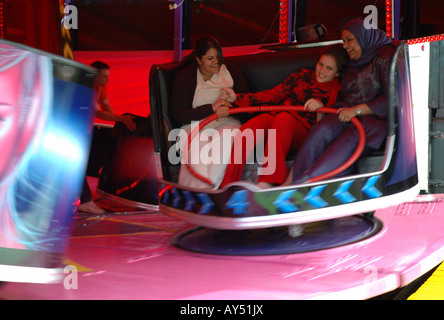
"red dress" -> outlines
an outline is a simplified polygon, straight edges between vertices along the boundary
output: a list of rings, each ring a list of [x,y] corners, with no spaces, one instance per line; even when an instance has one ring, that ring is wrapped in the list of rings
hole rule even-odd
[[[252,134],[255,138],[254,143],[247,142],[242,133],[249,128],[254,133],[259,129],[263,129],[265,142],[264,157],[268,162],[263,164],[263,170],[259,177],[257,182],[266,182],[272,184],[282,184],[287,177],[288,173],[285,160],[290,151],[295,151],[301,144],[308,132],[316,121],[316,113],[310,112],[280,112],[278,113],[264,113],[254,117],[241,126],[241,132],[236,135],[231,156],[221,187],[229,183],[240,180],[245,163],[257,144],[263,142],[260,134]],[[240,107],[264,105],[288,105],[301,106],[311,98],[318,98],[326,107],[335,103],[340,87],[338,78],[326,83],[318,83],[315,78],[315,70],[302,69],[290,75],[290,76],[274,88],[255,93],[237,94],[236,106]],[[268,135],[270,129],[275,130],[272,134]],[[270,149],[272,154],[267,154]]]

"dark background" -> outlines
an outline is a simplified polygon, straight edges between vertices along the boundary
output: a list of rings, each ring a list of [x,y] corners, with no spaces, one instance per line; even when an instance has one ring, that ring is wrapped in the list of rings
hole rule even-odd
[[[78,8],[78,30],[71,30],[74,50],[85,51],[170,50],[174,49],[174,10],[169,10],[169,0],[70,0]],[[279,34],[279,0],[184,0],[183,48],[186,49],[193,45],[196,38],[203,34],[211,34],[218,38],[223,46],[230,46],[277,43]],[[37,47],[46,41],[49,47],[53,41],[50,34],[58,23],[57,6],[60,0],[0,0],[4,10],[3,25],[7,39]],[[339,39],[342,24],[351,18],[364,15],[363,10],[366,5],[375,5],[378,9],[378,26],[385,30],[385,0],[298,0],[298,17],[296,21],[296,27],[318,23],[322,23],[328,29],[327,40]],[[444,0],[401,0],[402,12],[401,39],[408,39],[430,35],[444,33]]]
[[[174,26],[174,11],[169,9],[168,0],[100,0],[82,1],[78,0],[77,4],[79,12],[79,22],[77,50],[173,50]],[[232,46],[269,43],[277,43],[279,39],[279,0],[184,0],[184,49],[188,49],[201,34],[211,34],[218,38],[223,46]],[[295,23],[300,26],[322,23],[327,29],[327,39],[339,39],[341,26],[352,17],[365,16],[363,12],[366,5],[375,5],[378,9],[378,26],[385,30],[385,0],[307,0],[304,8],[298,8],[300,16]],[[401,31],[401,38],[406,39],[441,33],[444,33],[444,0],[410,0],[401,2],[404,21]],[[298,0],[299,6],[305,1]]]

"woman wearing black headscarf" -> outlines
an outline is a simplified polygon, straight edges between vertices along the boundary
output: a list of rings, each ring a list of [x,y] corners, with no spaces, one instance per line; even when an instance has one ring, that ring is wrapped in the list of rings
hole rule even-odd
[[[344,72],[342,80],[342,100],[332,107],[338,108],[338,113],[326,116],[311,129],[299,150],[297,154],[288,180],[295,184],[304,182],[311,178],[324,174],[340,166],[350,158],[357,146],[359,141],[358,131],[349,122],[352,117],[358,117],[363,125],[366,135],[365,153],[376,150],[380,148],[387,134],[387,125],[386,118],[388,111],[388,79],[389,67],[394,51],[391,39],[380,29],[366,29],[362,19],[355,19],[348,22],[342,30],[343,45],[350,57],[350,61]],[[350,173],[351,167],[337,176],[342,176]]]

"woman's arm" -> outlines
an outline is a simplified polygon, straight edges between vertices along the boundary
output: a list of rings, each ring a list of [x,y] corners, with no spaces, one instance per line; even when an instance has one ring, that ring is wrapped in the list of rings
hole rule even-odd
[[[253,105],[263,105],[267,104],[278,105],[282,103],[292,92],[292,88],[296,86],[302,72],[302,69],[292,74],[283,81],[274,87],[273,88],[254,93],[237,93],[237,106],[243,107]]]
[[[174,117],[176,121],[182,124],[188,124],[192,121],[199,121],[210,115],[214,112],[211,104],[206,104],[193,109],[192,104],[197,83],[196,79],[197,75],[197,71],[196,66],[193,64],[184,69],[180,70],[175,77],[173,84],[171,101],[171,105]]]
[[[379,80],[381,84],[381,93],[376,97],[370,101],[367,102],[368,107],[372,110],[375,115],[381,118],[385,118],[388,113],[388,103],[389,81],[389,74],[390,66],[395,49],[391,46],[387,47],[382,49],[378,56],[376,61],[376,65],[379,75]]]

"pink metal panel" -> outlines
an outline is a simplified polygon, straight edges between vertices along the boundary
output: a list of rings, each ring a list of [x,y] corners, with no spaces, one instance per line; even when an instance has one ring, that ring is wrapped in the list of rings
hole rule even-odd
[[[7,283],[0,292],[0,298],[5,299],[211,299],[364,299],[382,294],[403,286],[420,276],[444,260],[444,238],[442,234],[442,224],[444,220],[444,195],[428,196],[418,196],[415,202],[405,204],[403,210],[406,214],[399,214],[399,206],[393,206],[376,212],[376,216],[383,221],[384,226],[381,232],[372,238],[353,244],[337,248],[300,254],[262,256],[223,256],[193,253],[171,246],[170,241],[174,234],[191,226],[185,223],[156,212],[133,214],[109,215],[105,217],[77,217],[74,234],[80,234],[81,228],[89,231],[72,237],[66,254],[67,262],[78,267],[78,289],[65,289],[64,283],[49,285]]]

